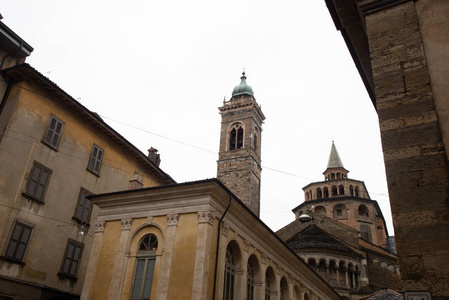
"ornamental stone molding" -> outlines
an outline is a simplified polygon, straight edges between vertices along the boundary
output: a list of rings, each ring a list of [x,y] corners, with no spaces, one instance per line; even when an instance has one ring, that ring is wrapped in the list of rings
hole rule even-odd
[[[178,224],[179,214],[168,214],[167,217],[168,224],[166,225],[176,226]]]
[[[130,230],[131,228],[133,219],[131,218],[125,218],[121,220],[122,224],[122,230]]]
[[[244,249],[247,253],[249,251],[249,247],[251,243],[250,242],[249,240],[244,240],[244,244],[243,247],[244,245]]]
[[[263,254],[262,253],[261,259],[262,263],[266,265],[267,255]]]
[[[234,271],[234,274],[237,275],[243,275],[244,274],[244,270],[242,269],[238,269]]]
[[[213,225],[213,222],[215,218],[213,211],[201,211],[203,212],[198,212],[198,222],[201,223],[208,223],[211,225]]]
[[[288,277],[288,282],[291,284],[293,284],[293,279],[292,275],[289,274]]]
[[[96,221],[95,224],[95,233],[104,232],[105,226],[106,226],[106,222],[104,221]]]
[[[229,225],[228,225],[224,223],[222,225],[222,234],[227,237],[229,229]]]

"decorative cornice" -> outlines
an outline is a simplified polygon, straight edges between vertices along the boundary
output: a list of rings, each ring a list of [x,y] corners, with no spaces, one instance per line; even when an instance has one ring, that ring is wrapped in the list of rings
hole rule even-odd
[[[220,112],[223,113],[230,110],[235,110],[249,107],[254,109],[257,114],[263,123],[265,119],[265,117],[261,109],[261,108],[253,98],[250,102],[231,103],[223,105],[225,106],[219,107]]]
[[[95,233],[104,232],[105,226],[106,226],[106,222],[104,221],[99,221],[95,222]]]
[[[172,226],[176,226],[178,224],[179,214],[170,214],[168,215],[167,216],[167,220],[168,224],[166,225]]]
[[[250,241],[245,239],[244,242],[244,249],[247,253],[249,250],[249,246],[251,245]]]
[[[370,0],[357,0],[356,2],[362,15],[365,16],[379,11],[384,10],[390,7],[404,3],[412,1],[413,0],[374,0],[376,1]]]
[[[209,210],[210,211],[206,211],[198,212],[198,222],[201,223],[208,223],[211,225],[213,225],[213,221],[215,220],[215,216],[213,212]]]
[[[130,230],[132,225],[133,219],[131,218],[123,218],[125,219],[121,219],[122,225],[122,230]]]

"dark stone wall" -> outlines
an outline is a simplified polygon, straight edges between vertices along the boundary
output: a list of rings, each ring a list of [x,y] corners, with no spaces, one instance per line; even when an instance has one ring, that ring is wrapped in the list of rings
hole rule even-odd
[[[377,108],[380,124],[386,171],[398,253],[401,261],[401,273],[404,284],[404,291],[413,290],[429,290],[433,295],[433,299],[442,299],[449,296],[449,269],[447,263],[449,255],[449,174],[446,148],[443,143],[440,125],[435,107],[431,83],[414,0],[370,14],[366,18],[366,26],[370,49]]]

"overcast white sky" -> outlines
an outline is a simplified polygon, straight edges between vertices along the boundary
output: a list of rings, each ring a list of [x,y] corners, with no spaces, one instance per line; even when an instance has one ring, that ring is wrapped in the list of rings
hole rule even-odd
[[[160,1],[146,0],[114,1],[7,0],[2,3],[3,22],[36,49],[26,61],[89,109],[98,113],[110,125],[145,153],[151,146],[158,149],[162,159],[161,168],[179,182],[216,177],[221,119],[217,108],[222,105],[223,98],[229,99],[234,86],[238,85],[243,68],[266,117],[262,135],[262,165],[261,218],[274,232],[295,219],[291,209],[304,201],[303,187],[311,182],[322,181],[333,139],[350,178],[364,180],[372,199],[378,200],[388,224],[389,234],[393,234],[377,116],[340,33],[336,30],[323,0],[305,1],[296,0],[260,1],[233,0],[229,1]]]

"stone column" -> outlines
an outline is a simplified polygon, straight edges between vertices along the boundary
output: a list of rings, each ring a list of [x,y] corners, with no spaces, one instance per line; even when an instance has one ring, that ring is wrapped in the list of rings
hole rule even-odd
[[[209,254],[211,250],[211,236],[213,228],[213,223],[215,219],[214,214],[210,211],[204,211],[202,212],[198,212],[198,230],[195,261],[192,294],[191,299],[194,300],[206,299],[207,297],[208,272],[209,268]]]
[[[345,268],[345,279],[346,287],[349,287],[349,281],[348,272],[348,268]]]
[[[289,291],[288,298],[289,300],[293,299],[293,296],[294,290],[293,277],[290,275],[288,275],[288,283]],[[296,299],[294,299],[294,300],[298,300]]]
[[[114,269],[111,280],[108,295],[108,299],[113,300],[121,298],[120,291],[120,285],[122,277],[124,265],[125,257],[125,252],[129,236],[130,231],[132,224],[132,218],[125,218],[121,220],[122,224],[122,228],[119,241],[117,253],[115,257]]]
[[[90,291],[92,287],[93,281],[95,277],[96,269],[99,253],[101,246],[103,233],[106,225],[106,221],[97,221],[95,224],[95,234],[93,243],[86,272],[85,280],[80,300],[88,300],[89,298]]]
[[[367,275],[366,268],[367,270],[367,262],[366,258],[362,258],[361,262],[360,275],[360,285],[363,286],[367,286],[369,283],[369,279]]]
[[[339,268],[336,268],[337,285],[339,286],[340,284],[340,279]]]
[[[161,268],[159,274],[158,293],[156,299],[159,300],[166,300],[168,296],[172,261],[173,256],[174,246],[179,215],[180,214],[171,214],[167,216],[167,228],[166,239],[164,243],[163,255],[162,256]]]

